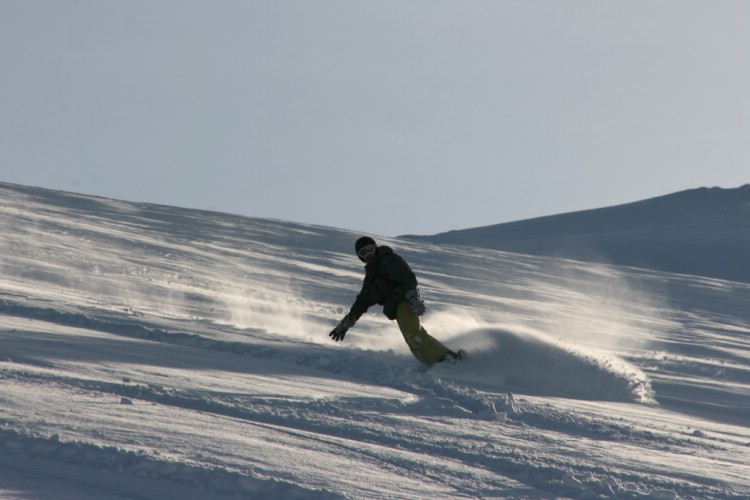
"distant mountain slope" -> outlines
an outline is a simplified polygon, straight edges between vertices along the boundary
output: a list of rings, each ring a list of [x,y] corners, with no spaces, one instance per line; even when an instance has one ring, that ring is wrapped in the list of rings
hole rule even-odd
[[[746,282],[750,282],[750,183],[735,189],[699,188],[627,204],[471,229],[452,231],[431,236],[402,236],[406,238],[436,243],[482,247],[527,254],[563,257],[584,261],[594,261]]]

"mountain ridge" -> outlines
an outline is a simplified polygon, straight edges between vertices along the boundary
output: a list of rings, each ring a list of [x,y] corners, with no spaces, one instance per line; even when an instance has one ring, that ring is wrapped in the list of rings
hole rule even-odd
[[[702,187],[623,204],[447,232],[430,235],[401,235],[399,239],[431,243],[485,248],[523,254],[564,258],[585,262],[604,263],[750,283],[750,267],[745,256],[750,255],[750,183],[736,188]],[[111,203],[127,203],[134,207],[161,207],[168,210],[176,208],[149,203],[133,203],[63,191],[0,182],[1,187],[32,196],[63,196],[80,199],[80,204],[103,203],[100,208],[106,211]],[[199,213],[212,211],[187,209]]]
[[[750,253],[750,184],[731,189],[701,187],[625,204],[548,216],[488,226],[451,231],[429,236],[405,235],[400,238],[433,243],[478,247],[534,255],[561,257],[575,260],[638,267],[682,274],[696,275],[750,283],[750,268],[745,259]]]

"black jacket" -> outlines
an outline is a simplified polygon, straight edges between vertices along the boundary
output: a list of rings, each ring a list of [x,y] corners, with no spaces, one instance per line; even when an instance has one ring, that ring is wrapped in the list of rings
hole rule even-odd
[[[407,291],[417,288],[417,278],[405,260],[393,252],[392,248],[385,246],[379,246],[376,252],[375,258],[365,266],[366,273],[362,288],[348,314],[349,318],[356,322],[371,306],[378,304],[383,306],[383,313],[391,320],[396,319],[396,311],[399,304],[404,299],[404,295]]]

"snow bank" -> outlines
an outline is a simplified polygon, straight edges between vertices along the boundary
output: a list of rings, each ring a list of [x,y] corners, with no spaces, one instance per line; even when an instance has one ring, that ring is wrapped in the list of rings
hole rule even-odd
[[[652,394],[648,377],[638,369],[613,355],[583,348],[564,345],[532,330],[515,328],[509,329],[486,327],[467,332],[453,341],[470,352],[468,359],[454,367],[437,365],[431,372],[492,386],[503,386],[544,395],[606,401],[639,402],[651,402]]]

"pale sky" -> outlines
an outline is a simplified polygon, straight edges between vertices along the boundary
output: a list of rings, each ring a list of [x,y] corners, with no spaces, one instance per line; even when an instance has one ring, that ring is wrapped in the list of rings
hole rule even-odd
[[[377,235],[428,234],[624,203],[700,186],[737,187],[750,181],[750,2],[722,0],[545,0],[262,0],[0,0],[0,181],[111,197],[353,229]]]

